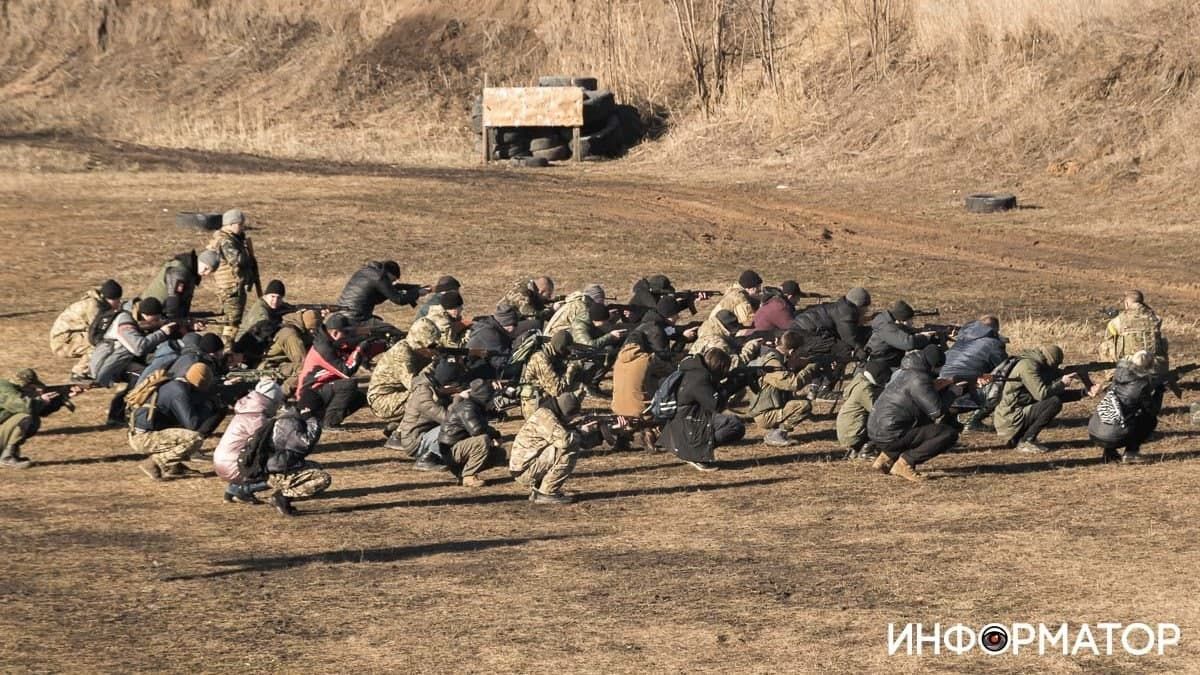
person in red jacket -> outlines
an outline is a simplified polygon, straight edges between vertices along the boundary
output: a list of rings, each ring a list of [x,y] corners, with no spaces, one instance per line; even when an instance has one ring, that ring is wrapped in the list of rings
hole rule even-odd
[[[789,280],[782,283],[779,289],[764,289],[764,300],[754,315],[753,327],[755,331],[781,331],[790,329],[795,318],[797,302],[801,296],[801,290],[799,284],[793,280]]]
[[[300,373],[296,398],[304,407],[322,411],[323,427],[328,430],[343,430],[342,424],[345,419],[367,404],[366,395],[360,390],[354,376],[363,363],[382,351],[383,345],[372,342],[356,344],[350,340],[352,324],[349,318],[340,314],[333,314],[325,322],[324,329],[317,332],[313,345],[306,354]]]

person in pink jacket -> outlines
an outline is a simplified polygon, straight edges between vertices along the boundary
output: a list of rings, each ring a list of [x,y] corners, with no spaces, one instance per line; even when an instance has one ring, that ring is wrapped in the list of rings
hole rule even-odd
[[[253,493],[268,489],[265,480],[247,482],[238,465],[238,459],[255,435],[276,412],[283,400],[283,393],[279,385],[270,380],[261,380],[255,389],[237,401],[234,408],[234,415],[213,454],[213,464],[216,474],[228,483],[224,496],[224,501],[242,503],[260,503]]]

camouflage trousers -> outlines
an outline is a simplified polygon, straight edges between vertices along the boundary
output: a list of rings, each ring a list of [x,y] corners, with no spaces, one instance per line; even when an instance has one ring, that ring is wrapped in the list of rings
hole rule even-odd
[[[148,455],[153,458],[159,469],[165,472],[182,463],[201,447],[205,438],[198,432],[182,428],[168,428],[158,431],[149,431],[143,432],[129,431],[129,444],[134,451]]]
[[[772,429],[779,428],[787,432],[792,431],[810,416],[812,407],[811,402],[806,399],[796,399],[787,402],[783,407],[767,411],[754,417],[755,424],[764,429]]]
[[[28,437],[33,435],[38,430],[40,419],[26,414],[14,414],[0,424],[0,451],[18,450]]]
[[[373,392],[368,390],[368,402],[374,414],[385,422],[398,422],[402,419],[406,403],[409,397],[409,391],[405,390],[381,392]]]
[[[515,480],[520,484],[537,490],[545,494],[558,494],[573,471],[577,457],[577,452],[573,450],[563,450],[551,445],[545,448],[523,472],[514,475]]]
[[[313,462],[305,462],[304,466],[294,471],[280,474],[273,473],[268,476],[267,483],[269,487],[281,493],[289,499],[312,497],[326,490],[331,484],[332,480],[330,474],[323,470],[320,465]]]
[[[77,358],[78,360],[71,370],[72,375],[87,376],[90,372],[90,360],[94,347],[89,343],[86,333],[80,332],[74,332],[51,336],[50,345],[52,353],[56,356],[64,358]]]
[[[245,286],[239,286],[232,289],[217,289],[216,293],[220,301],[221,320],[224,325],[220,326],[220,335],[227,349],[232,347],[241,323],[247,299]]]

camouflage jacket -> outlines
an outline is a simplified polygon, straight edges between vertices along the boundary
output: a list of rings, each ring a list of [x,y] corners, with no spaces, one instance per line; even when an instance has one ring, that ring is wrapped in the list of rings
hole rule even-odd
[[[810,363],[795,373],[784,369],[785,363],[781,353],[767,349],[765,354],[757,365],[778,370],[762,373],[759,382],[759,390],[752,400],[750,411],[751,415],[758,415],[781,408],[799,392],[812,381],[816,373],[816,366]]]
[[[731,358],[731,368],[738,368],[749,364],[759,353],[761,346],[761,340],[748,340],[740,349],[736,344],[725,328],[718,322],[716,332],[700,338],[690,348],[689,353],[695,355],[702,355],[712,349],[720,349],[727,352]]]
[[[516,282],[501,298],[497,304],[497,311],[506,306],[512,306],[522,317],[538,317],[545,310],[538,297],[537,292],[534,288],[533,280],[525,279]]]
[[[248,286],[252,282],[249,278],[250,260],[245,240],[223,230],[217,230],[207,245],[205,249],[216,251],[221,257],[221,263],[212,276],[214,284],[219,290],[230,292],[244,286]]]
[[[571,330],[578,320],[582,320],[586,326],[589,322],[587,298],[580,290],[567,296],[564,305],[557,310],[547,324],[543,332],[548,336],[552,336],[560,330]]]
[[[376,396],[410,390],[414,377],[432,363],[432,359],[416,352],[411,344],[406,340],[398,343],[385,352],[373,370],[369,383],[367,395],[369,400],[373,400]]]
[[[550,409],[540,407],[529,418],[518,432],[513,442],[509,460],[509,471],[520,473],[526,471],[546,448],[553,447],[564,452],[574,451],[578,446],[578,438],[576,434],[565,427]]]
[[[1105,342],[1101,351],[1104,357],[1116,360],[1129,357],[1138,351],[1145,350],[1158,357],[1167,358],[1166,344],[1161,335],[1161,320],[1152,309],[1143,304],[1133,309],[1124,309],[1107,325]]]
[[[409,329],[409,334],[421,332],[426,333],[436,331],[437,336],[436,340],[438,344],[448,347],[461,347],[465,345],[467,338],[467,332],[465,324],[449,316],[440,305],[431,306],[426,316],[416,320]]]
[[[720,322],[716,320],[717,313],[723,310],[727,310],[733,313],[743,327],[752,327],[754,317],[754,309],[747,292],[739,285],[734,285],[725,291],[719,302],[712,310],[700,328],[698,334],[699,339],[722,330]]]
[[[50,330],[51,339],[60,336],[65,336],[75,333],[82,333],[86,335],[95,317],[109,305],[101,295],[98,289],[91,289],[81,299],[73,303],[68,307],[57,317]]]
[[[579,363],[574,361],[564,367],[556,368],[550,347],[547,345],[532,355],[522,371],[520,393],[522,399],[538,399],[549,396],[557,396],[571,389],[579,369]]]

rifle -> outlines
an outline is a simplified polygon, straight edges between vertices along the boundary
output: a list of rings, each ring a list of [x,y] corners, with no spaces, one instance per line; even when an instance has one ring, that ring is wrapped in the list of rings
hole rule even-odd
[[[1179,380],[1184,376],[1196,370],[1200,369],[1200,364],[1185,364],[1174,369],[1161,376],[1162,384],[1168,388],[1178,399],[1182,399],[1182,389],[1179,384]]]
[[[321,313],[330,312],[328,313],[339,312],[354,312],[354,308],[335,304],[305,303],[293,304],[289,303],[286,308],[279,309],[280,314],[286,314],[306,310],[316,311]]]
[[[71,399],[75,396],[97,387],[97,383],[93,382],[78,382],[56,385],[46,385],[39,388],[39,393],[55,393],[59,396],[47,404],[51,408],[42,414],[50,414],[60,407],[65,408],[72,413],[76,412],[76,407]]]
[[[683,304],[689,311],[692,316],[698,313],[696,306],[697,301],[701,301],[717,297],[722,296],[724,292],[717,290],[688,290],[675,291],[673,295],[678,303]]]
[[[224,377],[225,382],[256,382],[262,379],[269,379],[279,382],[286,380],[287,376],[278,368],[261,368],[257,369],[234,369],[229,371]]]
[[[935,333],[934,341],[940,344],[944,344],[949,341],[953,341],[961,327],[953,324],[943,324],[927,323],[915,329],[919,332],[930,332]]]
[[[258,262],[255,254],[252,240],[249,236],[245,236],[244,241],[248,259],[247,264],[248,269],[247,271],[252,285],[258,298],[262,297],[263,293]]]
[[[937,308],[926,310],[915,310],[914,308],[913,315],[915,317],[936,317],[940,316],[940,310]]]
[[[617,354],[616,350],[572,344],[568,346],[567,360],[578,362],[583,366],[583,370],[589,373],[588,383],[597,387],[615,364]]]
[[[1103,307],[1098,310],[1099,314],[1109,320],[1115,319],[1119,315],[1121,310],[1117,308],[1109,307]]]
[[[402,341],[406,338],[407,333],[389,324],[379,324],[364,330],[360,329],[359,333],[360,343],[364,344],[374,342],[382,342],[389,348]]]

